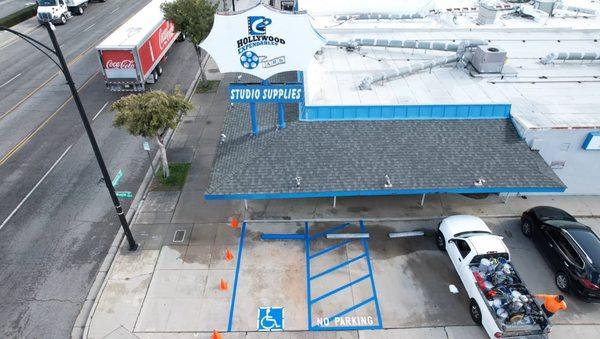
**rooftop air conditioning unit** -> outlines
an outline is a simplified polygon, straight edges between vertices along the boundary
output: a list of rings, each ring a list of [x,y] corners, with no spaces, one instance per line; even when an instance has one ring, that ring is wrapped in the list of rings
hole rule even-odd
[[[494,24],[495,20],[500,14],[500,12],[512,10],[514,7],[513,5],[502,1],[495,1],[484,1],[479,4],[479,10],[478,14],[477,23],[481,25]]]
[[[535,0],[534,4],[534,8],[542,11],[545,12],[551,16],[553,15],[553,11],[556,4],[556,0]]]
[[[499,48],[493,46],[485,45],[483,46],[477,46],[472,56],[471,63],[476,70],[480,73],[501,73],[505,62],[507,53]]]

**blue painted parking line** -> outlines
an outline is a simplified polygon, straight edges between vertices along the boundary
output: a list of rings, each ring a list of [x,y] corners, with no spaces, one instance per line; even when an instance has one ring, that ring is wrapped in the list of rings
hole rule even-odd
[[[243,222],[241,232],[236,266],[234,282],[230,307],[228,323],[227,331],[230,332],[232,331],[233,321],[233,316],[235,304],[237,288],[242,255],[243,251],[244,242],[246,227],[246,222]]]
[[[375,284],[374,279],[372,267],[369,252],[369,248],[367,239],[360,239],[364,246],[367,259],[368,270],[370,277],[372,290],[375,300],[375,306],[378,319],[378,323],[381,329],[382,327],[382,318],[378,301],[377,297],[377,293]],[[362,219],[359,222],[361,232],[366,233],[366,228]]]
[[[382,327],[375,325],[367,325],[365,326],[354,326],[350,327],[342,326],[328,326],[326,327],[314,326],[309,330],[312,331],[352,331],[369,330],[373,330],[382,329]]]
[[[313,259],[321,255],[328,253],[346,245],[352,241],[354,239],[347,239],[329,247],[325,249],[311,255],[309,259]]]
[[[262,240],[303,240],[305,239],[305,235],[303,234],[262,234],[261,237]]]
[[[374,282],[373,272],[370,260],[367,239],[361,239],[361,243],[364,251],[362,254],[338,264],[312,276],[310,275],[311,269],[311,265],[310,260],[345,246],[351,241],[357,239],[348,239],[335,244],[318,252],[311,254],[310,249],[310,241],[326,237],[326,235],[338,232],[350,225],[350,223],[341,224],[324,231],[311,236],[309,234],[309,225],[307,221],[305,224],[305,238],[307,274],[308,329],[312,331],[332,331],[355,330],[364,330],[379,329],[383,328],[382,320]],[[369,278],[372,296],[339,312],[331,317],[317,318],[315,326],[313,324],[312,312],[313,306],[316,302],[327,303],[328,298],[357,284],[367,280]],[[362,259],[364,259],[367,263],[368,272],[363,276],[344,285],[340,286],[313,299],[311,288],[311,284],[317,279],[336,271]],[[348,317],[347,315],[353,311],[365,306],[373,302],[377,315],[377,324],[375,324],[372,316],[364,317]],[[364,224],[362,220],[359,221],[361,232],[366,233]]]
[[[332,272],[338,269],[346,266],[349,265],[354,262],[363,258],[366,258],[366,253],[364,253],[360,255],[351,259],[334,266],[318,274],[312,276],[310,279],[313,280]]]
[[[305,239],[306,265],[307,287],[307,304],[308,318],[309,330],[312,326],[312,311],[311,294],[310,271],[310,242],[309,227],[309,223],[305,222],[304,226],[305,232]]]
[[[339,232],[351,224],[349,223],[346,223],[339,225],[322,232],[320,232],[316,234],[311,236],[311,240],[314,240],[318,238],[323,237],[328,234],[333,233]]]
[[[364,280],[369,278],[369,274],[367,274],[357,279],[339,287],[316,298],[311,301],[313,304],[328,297],[337,293],[347,288],[359,283]]]

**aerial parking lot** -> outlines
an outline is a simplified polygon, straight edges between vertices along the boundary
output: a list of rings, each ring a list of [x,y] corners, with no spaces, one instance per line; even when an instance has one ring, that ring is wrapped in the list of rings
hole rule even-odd
[[[236,332],[256,331],[261,326],[257,312],[262,307],[284,307],[284,331],[349,331],[349,337],[358,332],[368,337],[386,334],[392,337],[396,331],[406,331],[412,328],[432,328],[426,336],[485,338],[486,334],[481,328],[475,326],[469,315],[469,299],[448,256],[436,247],[434,237],[440,219],[414,220],[269,221],[246,222],[242,228],[240,254],[233,291],[234,297],[229,316],[229,330]],[[485,218],[484,220],[494,233],[502,236],[511,253],[512,261],[532,293],[539,294],[560,294],[554,282],[554,273],[530,240],[521,233],[520,222],[518,218]],[[596,323],[600,317],[600,305],[587,303],[570,294],[566,294],[568,310],[557,315],[552,320],[553,324],[587,325]],[[369,239],[328,239],[327,234],[343,234],[369,232]],[[425,235],[405,238],[390,238],[388,233],[422,230]],[[597,231],[600,225],[596,219],[580,220]],[[455,285],[459,291],[458,295],[451,293],[448,285]],[[439,333],[435,328],[446,330]]]

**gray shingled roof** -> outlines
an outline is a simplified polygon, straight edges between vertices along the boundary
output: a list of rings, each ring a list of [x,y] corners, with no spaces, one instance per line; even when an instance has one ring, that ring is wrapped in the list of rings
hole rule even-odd
[[[480,178],[486,179],[482,189],[518,188],[525,192],[541,189],[560,191],[566,188],[537,152],[532,151],[518,135],[511,121],[505,119],[483,120],[412,120],[304,122],[298,120],[298,109],[291,104],[286,107],[287,128],[277,130],[277,107],[271,103],[258,105],[261,134],[252,137],[248,108],[244,103],[228,107],[222,132],[228,137],[218,146],[206,195],[213,198],[235,195],[245,195],[268,194],[290,194],[338,192],[355,193],[389,190],[411,192],[441,188],[445,191],[471,189],[475,188],[474,181]],[[390,177],[393,187],[384,189],[385,175]],[[297,188],[294,179],[301,176],[301,186]],[[219,90],[226,91],[225,80]]]

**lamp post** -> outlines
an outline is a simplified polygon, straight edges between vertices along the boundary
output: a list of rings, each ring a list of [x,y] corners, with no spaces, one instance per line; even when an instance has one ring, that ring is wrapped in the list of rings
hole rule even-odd
[[[24,34],[6,27],[0,26],[0,31],[7,31],[21,38],[46,55],[63,73],[68,84],[74,100],[78,109],[79,114],[89,139],[104,180],[110,195],[125,235],[128,242],[130,251],[134,251],[139,247],[133,237],[119,200],[117,196],[97,142],[81,101],[58,42],[54,33],[54,26],[48,18],[44,24],[47,30],[54,48],[53,49],[38,41]],[[54,54],[58,59],[58,63],[50,56],[47,52]]]

